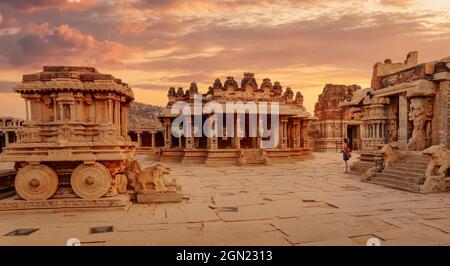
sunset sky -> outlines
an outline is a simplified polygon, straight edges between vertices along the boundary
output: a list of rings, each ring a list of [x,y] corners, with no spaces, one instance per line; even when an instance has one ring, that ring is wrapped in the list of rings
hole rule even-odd
[[[192,1],[160,0],[0,0],[0,116],[6,115],[24,117],[24,105],[19,96],[12,92],[12,87],[20,81],[22,74],[40,71],[43,65],[83,65],[94,66],[103,73],[110,73],[133,86],[137,102],[165,105],[167,90],[170,86],[188,88],[191,81],[197,82],[201,91],[205,93],[216,77],[223,80],[230,75],[240,81],[244,72],[254,72],[259,84],[268,76],[273,81],[279,80],[284,88],[288,86],[301,91],[305,98],[305,105],[311,112],[319,94],[326,83],[369,85],[374,63],[389,58],[395,62],[404,60],[408,51],[419,50],[419,61],[426,62],[450,56],[450,0],[417,1],[413,0],[297,0],[293,1],[281,0],[228,0],[218,1],[198,0]]]

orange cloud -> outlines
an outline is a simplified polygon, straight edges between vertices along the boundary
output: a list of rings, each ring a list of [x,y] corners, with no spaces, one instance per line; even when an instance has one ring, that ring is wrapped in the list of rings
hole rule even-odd
[[[206,91],[215,77],[235,76],[238,80],[244,72],[254,72],[258,79],[268,77],[294,89],[300,89],[305,97],[305,105],[311,110],[325,83],[331,83],[368,85],[373,63],[389,58],[400,62],[409,50],[419,50],[421,61],[427,61],[448,56],[445,47],[450,47],[450,33],[447,15],[449,9],[426,2],[420,5],[414,0],[296,0],[216,0],[155,0],[111,1],[107,0],[85,1],[78,7],[54,0],[5,0],[0,2],[0,7],[3,17],[3,27],[0,31],[0,74],[4,80],[12,81],[19,78],[22,72],[37,71],[43,64],[73,64],[92,65],[104,72],[109,72],[135,86],[139,92],[138,97],[147,97],[145,102],[165,103],[168,86],[188,86],[190,82],[196,81],[202,91]],[[19,73],[15,76],[4,75],[9,69]],[[14,30],[4,30],[5,26]]]
[[[97,40],[94,36],[85,34],[65,24],[54,27],[51,27],[49,23],[38,24],[28,23],[22,29],[18,38],[16,50],[10,53],[4,54],[10,63],[16,66],[39,66],[43,64],[87,64],[96,65],[106,63],[117,62],[130,54],[134,50],[120,43],[106,40],[102,41]]]
[[[78,0],[80,1],[72,0],[31,0],[33,1],[27,0],[3,0],[1,4],[9,5],[13,7],[17,10],[28,13],[32,13],[38,11],[49,9],[57,9],[61,10],[74,9],[82,9],[90,7],[96,4],[98,0]]]

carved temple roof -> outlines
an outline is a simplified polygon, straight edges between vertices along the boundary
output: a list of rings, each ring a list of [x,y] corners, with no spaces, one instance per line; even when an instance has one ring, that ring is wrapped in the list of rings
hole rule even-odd
[[[22,83],[15,87],[15,92],[26,93],[45,93],[55,91],[69,91],[94,92],[98,91],[105,92],[113,92],[127,97],[133,99],[133,93],[130,87],[120,79],[118,79],[111,75],[99,73],[95,68],[91,67],[65,66],[44,66],[42,72],[23,75]]]
[[[295,93],[289,86],[283,92],[283,88],[280,82],[276,81],[272,84],[272,81],[268,78],[264,79],[259,87],[254,73],[244,73],[243,77],[240,84],[231,76],[228,76],[223,83],[220,79],[216,79],[205,94],[200,93],[203,101],[211,101],[213,100],[221,102],[228,101],[267,101],[265,102],[276,101],[285,104],[292,104],[303,108],[303,95],[299,92]],[[192,83],[189,89],[185,91],[182,87],[176,89],[172,87],[168,90],[169,106],[177,101],[189,102],[193,100],[193,95],[199,93],[196,83]]]

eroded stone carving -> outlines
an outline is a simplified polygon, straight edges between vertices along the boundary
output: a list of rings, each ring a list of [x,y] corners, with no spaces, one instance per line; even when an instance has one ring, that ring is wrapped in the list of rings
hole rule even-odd
[[[283,99],[289,102],[291,102],[293,100],[294,94],[291,88],[289,87],[288,86],[283,94]]]
[[[303,106],[304,98],[301,92],[299,90],[296,94],[295,99],[296,104],[302,106]]]
[[[154,165],[154,166],[146,168],[139,173],[136,178],[136,182],[137,186],[134,189],[138,191],[137,195],[137,199],[138,203],[146,203],[169,202],[180,202],[182,199],[182,195],[178,192],[182,188],[176,184],[176,179],[168,180],[167,175],[170,174],[170,168],[165,167],[160,164]]]
[[[167,192],[171,191],[175,192],[177,191],[176,186],[176,179],[172,179],[170,182],[167,178],[167,175],[170,174],[170,168],[165,167],[160,164],[157,164],[154,166],[143,169],[141,173],[137,177],[137,184],[140,184],[135,188],[139,191],[148,192],[146,191],[152,190],[158,192]]]
[[[388,135],[390,142],[396,142],[398,139],[398,128],[396,120],[391,120],[389,124]]]
[[[420,188],[420,192],[427,193],[437,191],[445,191],[449,188],[450,180],[447,176],[447,171],[450,166],[450,152],[444,146],[440,145],[434,145],[424,150],[422,153],[431,157],[431,161],[428,165],[425,175],[425,180],[424,184]]]
[[[384,145],[378,152],[382,154],[384,163],[384,168],[388,168],[391,164],[401,160],[406,156],[405,152],[403,151],[398,150],[398,146],[397,142],[391,142],[391,143]]]
[[[431,133],[431,126],[430,121],[433,114],[432,109],[432,103],[429,98],[422,97],[411,98],[410,105],[409,120],[413,122],[414,127],[413,131],[412,136],[408,143],[408,150],[419,151],[424,150],[428,145],[427,141],[430,137]]]

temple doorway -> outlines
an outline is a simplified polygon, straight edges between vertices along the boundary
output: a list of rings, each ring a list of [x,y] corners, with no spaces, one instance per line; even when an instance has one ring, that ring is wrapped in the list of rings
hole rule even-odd
[[[5,147],[5,135],[7,134],[0,134],[0,152],[2,152],[4,147]]]
[[[143,132],[141,137],[142,139],[142,146],[145,147],[151,147],[152,145],[152,137],[150,133],[148,132]]]
[[[158,131],[155,136],[155,146],[158,147],[164,147],[164,137],[163,132],[159,131]]]
[[[138,137],[136,132],[134,132],[130,131],[128,134],[132,142],[136,142],[138,141]]]
[[[358,125],[348,125],[347,128],[347,136],[351,150],[357,150],[361,149],[361,143],[360,130],[360,126]]]

